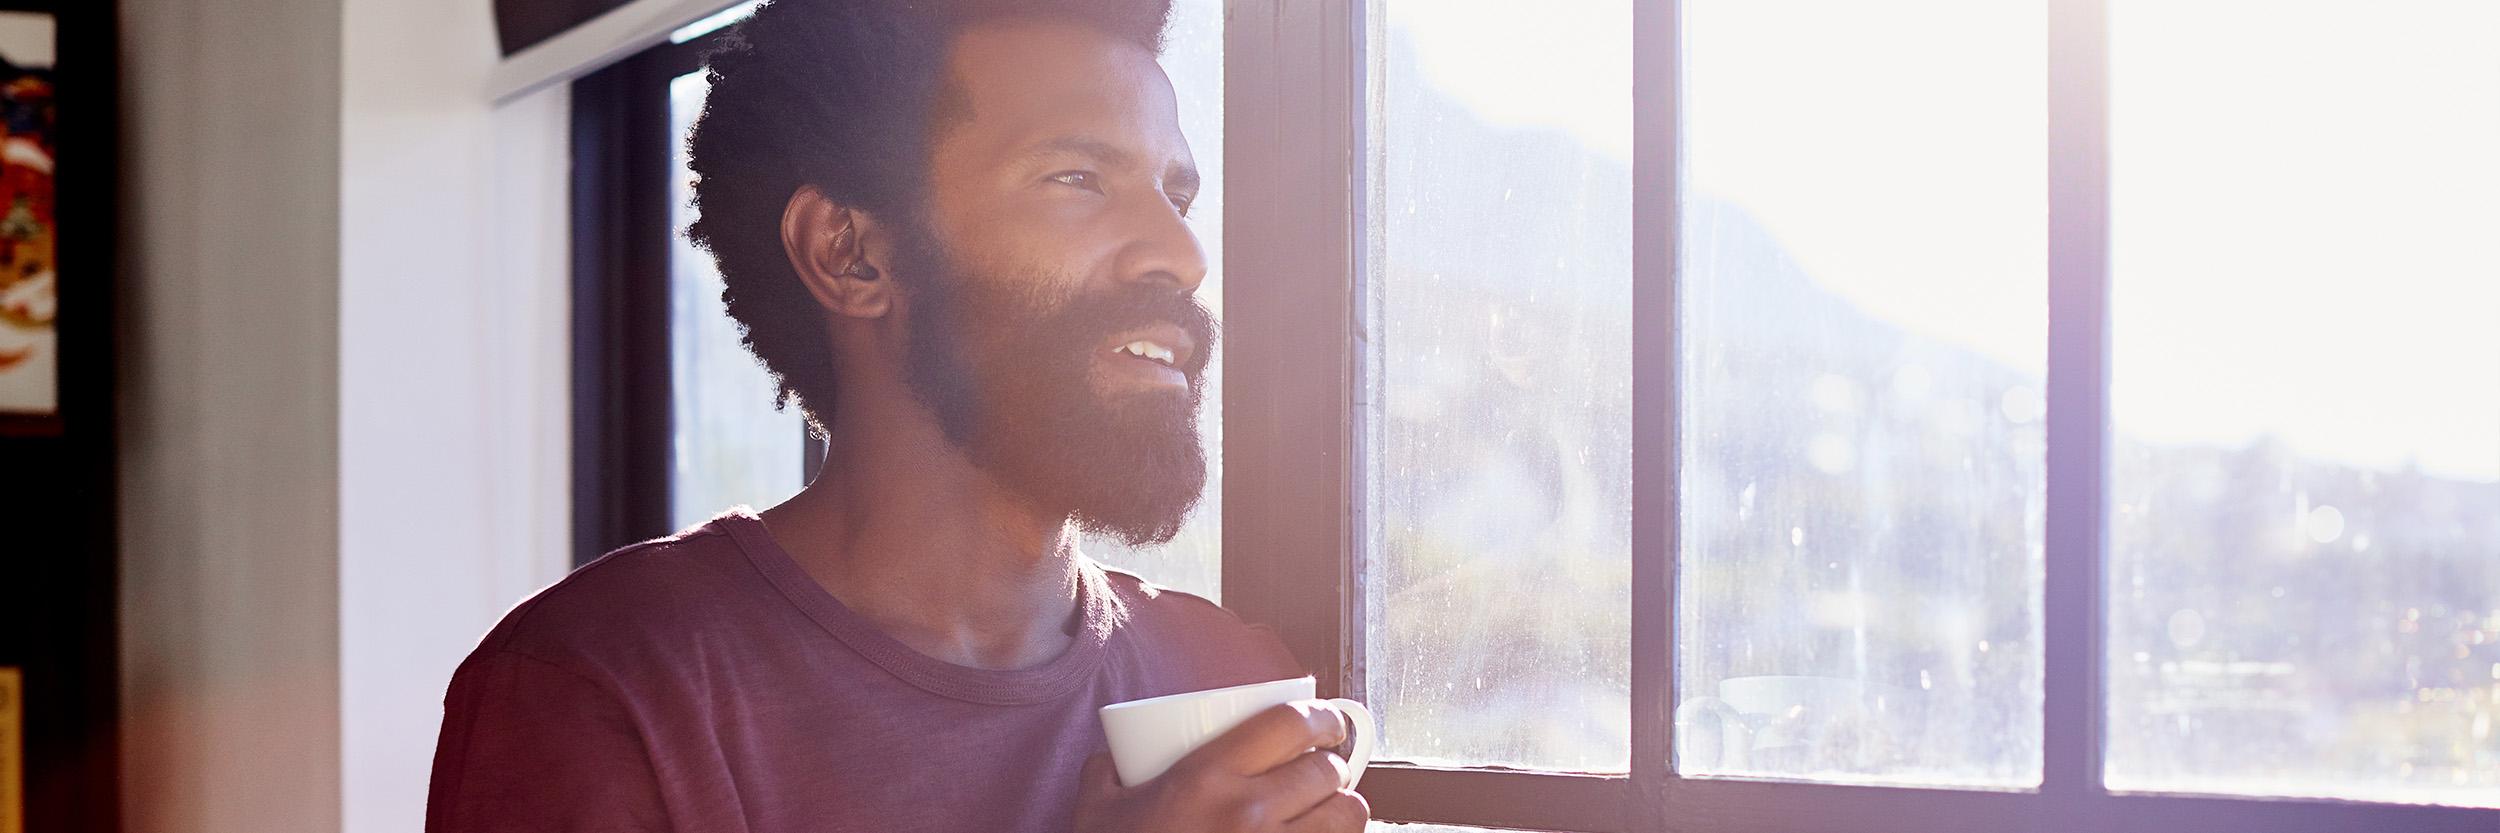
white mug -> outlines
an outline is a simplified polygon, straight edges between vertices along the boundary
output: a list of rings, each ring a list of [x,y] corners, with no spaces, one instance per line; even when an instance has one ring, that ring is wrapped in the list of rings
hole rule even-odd
[[[1315,679],[1304,677],[1169,695],[1102,706],[1099,711],[1118,775],[1125,786],[1135,786],[1151,780],[1203,744],[1232,729],[1257,712],[1285,703],[1315,698]],[[1353,700],[1340,698],[1327,701],[1347,715],[1351,744],[1344,789],[1354,789],[1372,753],[1375,725],[1368,708]]]

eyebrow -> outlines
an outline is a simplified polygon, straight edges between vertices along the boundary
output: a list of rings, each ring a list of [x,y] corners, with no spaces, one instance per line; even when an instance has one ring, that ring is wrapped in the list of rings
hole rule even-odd
[[[1072,154],[1088,158],[1100,165],[1117,168],[1137,167],[1138,155],[1107,141],[1080,135],[1068,135],[1051,138],[1032,144],[1022,156],[1029,161],[1057,154]],[[1201,179],[1196,167],[1175,161],[1165,173],[1165,190],[1195,194],[1201,187]]]

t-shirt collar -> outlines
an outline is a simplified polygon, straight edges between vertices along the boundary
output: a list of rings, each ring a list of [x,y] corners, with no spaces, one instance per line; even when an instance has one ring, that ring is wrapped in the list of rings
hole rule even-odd
[[[1106,642],[1127,616],[1099,566],[1081,553],[1075,554],[1078,568],[1078,607],[1082,623],[1071,646],[1054,659],[1032,668],[1007,670],[961,666],[926,655],[883,632],[861,614],[843,604],[795,562],[751,509],[740,505],[712,520],[726,530],[751,562],[787,600],[836,639],[899,679],[935,694],[970,702],[998,705],[1020,705],[1053,701],[1075,692],[1091,678],[1099,667]]]

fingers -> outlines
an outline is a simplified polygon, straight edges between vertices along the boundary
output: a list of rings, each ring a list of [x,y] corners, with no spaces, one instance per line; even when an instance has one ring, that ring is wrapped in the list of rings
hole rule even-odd
[[[1291,833],[1359,833],[1365,829],[1370,818],[1368,803],[1360,794],[1350,790],[1339,790],[1304,814],[1288,822],[1285,829]]]
[[[1344,786],[1348,763],[1330,751],[1310,751],[1257,777],[1259,795],[1270,797],[1280,811],[1274,815],[1278,818],[1291,818],[1301,815],[1335,795]]]
[[[1348,766],[1343,759],[1329,751],[1309,751],[1248,781],[1249,795],[1255,796],[1247,807],[1249,818],[1270,820],[1265,824],[1253,824],[1249,826],[1260,830],[1295,829],[1289,821],[1308,815],[1320,805],[1336,798],[1344,782]]]
[[[1283,704],[1261,711],[1191,754],[1189,764],[1216,766],[1235,775],[1255,776],[1281,766],[1315,748],[1326,749],[1343,743],[1348,728],[1339,710],[1323,701],[1306,700]]]

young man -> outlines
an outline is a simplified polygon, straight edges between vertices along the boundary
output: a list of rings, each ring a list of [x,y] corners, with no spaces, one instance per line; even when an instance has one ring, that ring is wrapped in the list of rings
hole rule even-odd
[[[729,313],[831,450],[822,474],[799,495],[759,515],[735,509],[687,532],[613,552],[515,608],[463,664],[451,684],[429,799],[428,830],[917,831],[1360,831],[1369,813],[1360,796],[1340,789],[1345,723],[1324,703],[1304,702],[1266,711],[1147,784],[1124,788],[1111,774],[1095,709],[1110,702],[1301,675],[1275,637],[1204,600],[1096,566],[1071,545],[1080,527],[1148,543],[1171,538],[1206,476],[1193,423],[1215,327],[1193,295],[1208,265],[1184,218],[1199,185],[1168,81],[1155,62],[1169,0],[781,0],[758,11],[711,60],[712,95],[690,146],[702,219],[689,231],[720,263]]]

